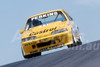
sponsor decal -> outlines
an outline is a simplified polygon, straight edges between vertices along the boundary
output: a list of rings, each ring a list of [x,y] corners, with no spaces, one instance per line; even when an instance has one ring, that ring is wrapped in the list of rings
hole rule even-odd
[[[50,16],[57,15],[59,13],[57,12],[53,12],[49,13],[41,15],[31,18],[32,22],[34,19],[40,19],[45,18]]]
[[[57,25],[56,27],[49,29],[44,29],[43,31],[35,32],[30,33],[29,37],[30,36],[35,35],[43,33],[50,31],[53,31],[57,29]]]
[[[57,45],[52,46],[45,48],[41,49],[30,52],[30,53],[34,53],[41,52],[51,49],[58,48],[59,47],[66,46],[63,44],[59,44]]]

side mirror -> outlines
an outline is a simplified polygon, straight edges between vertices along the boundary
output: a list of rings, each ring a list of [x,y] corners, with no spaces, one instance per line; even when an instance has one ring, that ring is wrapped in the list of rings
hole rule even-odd
[[[22,30],[21,29],[20,34],[24,33],[24,30]]]

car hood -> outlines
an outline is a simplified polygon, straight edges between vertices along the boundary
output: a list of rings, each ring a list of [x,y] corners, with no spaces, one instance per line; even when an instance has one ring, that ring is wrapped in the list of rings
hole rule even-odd
[[[24,32],[22,36],[22,38],[25,38],[35,36],[39,38],[51,35],[51,34],[53,31],[65,28],[67,25],[65,21],[59,21],[55,22],[47,24],[40,25],[29,29],[29,30]]]

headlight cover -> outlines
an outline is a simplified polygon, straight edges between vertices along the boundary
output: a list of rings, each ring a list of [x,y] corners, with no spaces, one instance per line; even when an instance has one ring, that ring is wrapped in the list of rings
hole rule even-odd
[[[27,37],[29,38],[22,39],[22,43],[23,42],[31,40],[38,39],[35,37]]]
[[[62,29],[52,32],[52,35],[55,34],[67,31],[67,29]]]

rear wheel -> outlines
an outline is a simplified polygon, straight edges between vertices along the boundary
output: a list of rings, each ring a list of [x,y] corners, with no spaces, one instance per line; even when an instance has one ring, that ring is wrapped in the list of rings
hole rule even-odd
[[[26,60],[27,59],[34,57],[42,55],[41,54],[41,52],[40,52],[33,54],[28,55],[24,55],[23,50],[22,51],[23,56]]]

